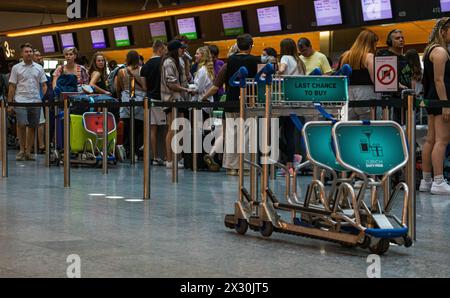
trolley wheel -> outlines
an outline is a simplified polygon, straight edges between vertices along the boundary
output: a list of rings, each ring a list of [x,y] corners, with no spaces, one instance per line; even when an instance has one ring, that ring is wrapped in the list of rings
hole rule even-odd
[[[407,248],[412,246],[413,244],[413,243],[412,239],[408,236],[404,236],[403,239],[404,237],[404,246],[407,247]]]
[[[386,253],[389,249],[390,245],[390,240],[388,239],[381,239],[376,245],[372,246],[369,247],[369,250],[373,253],[381,256],[382,255]]]
[[[272,223],[268,221],[264,221],[261,228],[260,227],[260,232],[262,236],[266,237],[270,237],[272,235],[273,231],[273,225]]]
[[[236,232],[241,235],[245,235],[248,229],[248,222],[244,219],[238,219],[237,223],[235,227]]]
[[[235,225],[236,226],[234,222],[234,215],[226,215],[224,221],[225,228],[226,227],[231,229],[235,229]]]

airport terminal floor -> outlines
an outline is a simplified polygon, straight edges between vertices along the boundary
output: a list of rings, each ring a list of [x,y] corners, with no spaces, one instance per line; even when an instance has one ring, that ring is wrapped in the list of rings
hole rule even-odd
[[[81,260],[81,277],[156,277],[203,278],[207,277],[238,278],[249,277],[260,278],[295,277],[366,277],[368,252],[359,248],[348,248],[335,243],[275,233],[267,240],[258,233],[250,231],[244,237],[224,226],[224,215],[232,211],[236,199],[238,179],[221,173],[179,171],[179,184],[171,185],[171,171],[161,167],[152,167],[151,200],[141,202],[126,201],[142,198],[142,162],[135,165],[121,164],[109,169],[109,175],[103,175],[99,168],[71,168],[72,188],[63,188],[63,167],[45,168],[43,159],[40,155],[36,162],[16,162],[14,150],[9,152],[9,178],[0,180],[0,277],[66,277],[67,257],[73,254],[79,255]],[[450,230],[450,201],[447,197],[417,194],[417,242],[410,248],[392,246],[381,259],[381,277],[448,277],[450,273]],[[281,194],[284,190],[284,180],[279,178],[274,183],[274,191]],[[300,177],[303,189],[311,177]]]

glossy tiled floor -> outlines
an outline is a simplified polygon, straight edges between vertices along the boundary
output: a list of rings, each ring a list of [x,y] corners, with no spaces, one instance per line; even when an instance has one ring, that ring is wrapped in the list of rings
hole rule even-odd
[[[179,185],[170,184],[170,171],[163,168],[153,168],[152,173],[152,200],[145,202],[128,202],[122,199],[110,199],[88,195],[94,193],[123,196],[132,199],[140,198],[142,193],[142,166],[121,165],[111,170],[108,176],[101,175],[101,169],[78,168],[71,171],[71,189],[63,189],[63,168],[44,168],[42,159],[35,162],[15,162],[11,151],[9,178],[0,180],[0,277],[66,277],[67,266],[66,259],[69,254],[78,254],[81,259],[81,277],[366,277],[368,252],[360,249],[348,249],[332,243],[286,235],[275,234],[269,239],[263,239],[259,234],[251,232],[245,236],[240,236],[223,226],[224,215],[232,211],[235,199],[237,178],[202,172],[195,174],[185,170],[180,170]],[[418,214],[418,241],[413,248],[393,247],[381,261],[381,277],[450,277],[450,198],[425,196],[419,196],[417,204]],[[282,181],[278,180],[278,191],[281,192]]]

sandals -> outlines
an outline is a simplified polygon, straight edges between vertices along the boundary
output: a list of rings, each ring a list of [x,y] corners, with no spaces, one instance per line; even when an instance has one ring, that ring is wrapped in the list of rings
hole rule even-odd
[[[220,167],[209,154],[205,154],[203,159],[207,166],[209,170],[209,171],[214,172],[218,172],[220,171]]]

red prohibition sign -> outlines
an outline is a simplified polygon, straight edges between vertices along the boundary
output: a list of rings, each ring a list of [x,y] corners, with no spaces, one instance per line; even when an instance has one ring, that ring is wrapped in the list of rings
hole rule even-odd
[[[379,82],[384,85],[389,85],[393,83],[396,78],[396,73],[394,67],[388,64],[380,67],[378,71],[377,76]],[[385,81],[387,78],[391,76],[391,72],[393,75],[389,80],[390,81]]]

